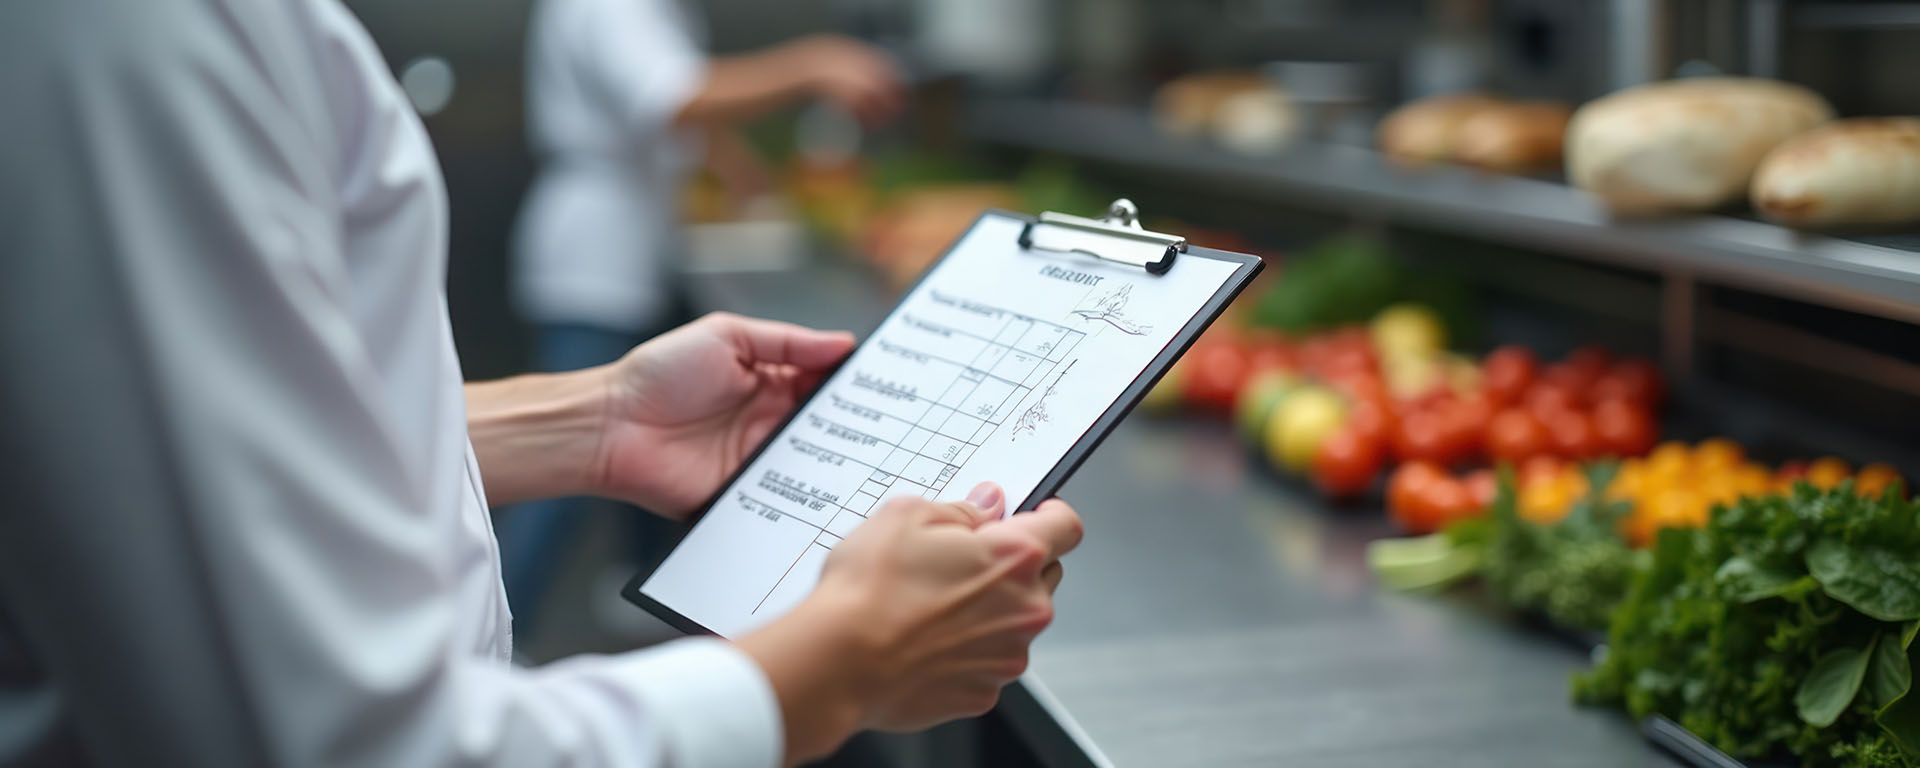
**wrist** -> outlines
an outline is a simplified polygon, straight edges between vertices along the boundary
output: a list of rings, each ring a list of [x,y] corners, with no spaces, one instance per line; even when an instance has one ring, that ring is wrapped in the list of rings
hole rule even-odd
[[[737,641],[737,645],[762,668],[775,691],[783,713],[787,764],[819,758],[831,752],[861,727],[874,709],[885,674],[885,664],[875,664],[882,650],[860,632],[868,620],[855,604],[837,595],[816,593],[789,615]]]
[[[560,373],[528,375],[467,386],[468,429],[491,504],[506,504],[523,500],[598,493],[603,480],[598,460],[608,417],[607,366]]]

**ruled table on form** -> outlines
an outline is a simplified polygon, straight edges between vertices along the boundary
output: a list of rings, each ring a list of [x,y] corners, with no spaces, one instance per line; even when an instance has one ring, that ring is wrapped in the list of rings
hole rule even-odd
[[[737,636],[784,614],[811,592],[833,549],[893,497],[957,500],[983,479],[1001,483],[1011,504],[1026,497],[1233,272],[1232,262],[1198,259],[1166,276],[1151,276],[1137,267],[1035,255],[1010,247],[1018,232],[1018,220],[987,217],[967,235],[726,487],[684,540],[640,586],[641,594],[724,636]]]

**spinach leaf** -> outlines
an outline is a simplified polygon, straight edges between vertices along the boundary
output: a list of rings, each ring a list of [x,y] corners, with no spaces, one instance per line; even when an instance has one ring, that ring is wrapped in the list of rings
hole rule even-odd
[[[1848,707],[1862,686],[1872,649],[1870,641],[1869,649],[1843,648],[1828,652],[1817,660],[1795,695],[1795,705],[1802,720],[1817,727],[1825,727],[1832,724]]]
[[[1901,633],[1900,643],[1903,648],[1902,659],[1909,674],[1906,686],[1901,688],[1898,695],[1881,701],[1875,720],[1891,739],[1909,754],[1920,754],[1920,701],[1912,695],[1911,670],[1920,660],[1913,657],[1918,649],[1913,648],[1912,641],[1920,628],[1920,621],[1906,623]],[[1891,644],[1883,637],[1881,645]]]
[[[1715,580],[1733,600],[1744,603],[1779,596],[1793,586],[1797,579],[1796,574],[1785,570],[1764,566],[1745,556],[1735,556],[1724,562],[1714,575]]]
[[[1825,538],[1811,546],[1806,553],[1806,562],[1810,573],[1831,596],[1869,616],[1884,621],[1906,621],[1920,618],[1920,572],[1907,559],[1892,551],[1873,545],[1850,546],[1835,538]]]
[[[1912,670],[1908,659],[1906,646],[1911,640],[1911,635],[1903,632],[1904,638],[1897,638],[1884,633],[1879,636],[1873,650],[1865,685],[1871,702],[1875,707],[1883,707],[1896,701],[1907,694],[1912,682]]]

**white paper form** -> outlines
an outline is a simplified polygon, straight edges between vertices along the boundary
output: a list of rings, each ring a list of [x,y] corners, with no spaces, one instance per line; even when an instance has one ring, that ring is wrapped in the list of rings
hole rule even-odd
[[[811,591],[831,549],[890,497],[906,495],[957,501],[980,481],[1000,482],[1011,505],[1025,498],[1233,274],[1238,264],[1209,258],[1179,258],[1167,274],[1154,276],[1137,267],[1076,255],[1023,250],[1015,243],[1024,222],[1001,215],[984,217],[909,295],[735,481],[639,591],[722,636],[737,637],[787,612]]]

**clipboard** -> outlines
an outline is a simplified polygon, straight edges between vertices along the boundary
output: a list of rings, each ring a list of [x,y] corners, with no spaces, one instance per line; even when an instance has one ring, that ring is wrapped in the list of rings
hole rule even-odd
[[[1192,246],[1179,236],[1148,231],[1139,226],[1137,209],[1125,199],[1115,201],[1104,218],[1092,219],[1050,212],[1034,217],[997,210],[986,211],[930,266],[904,295],[901,303],[861,343],[855,351],[822,378],[820,383],[741,465],[694,515],[689,533],[657,568],[637,573],[622,590],[622,596],[677,629],[692,634],[722,634],[649,593],[646,586],[659,574],[664,580],[656,589],[674,592],[678,573],[663,573],[675,568],[684,570],[695,566],[676,565],[676,556],[695,558],[712,556],[713,548],[707,541],[731,533],[707,533],[695,551],[682,552],[703,535],[701,526],[731,526],[730,531],[757,524],[786,524],[799,517],[791,503],[840,507],[827,525],[816,525],[818,518],[806,523],[820,529],[812,545],[800,554],[760,600],[762,605],[780,593],[789,576],[821,548],[831,548],[821,540],[840,531],[839,521],[860,508],[863,498],[871,505],[879,492],[868,489],[851,496],[821,493],[804,478],[768,472],[758,480],[757,488],[748,476],[763,464],[762,460],[777,444],[781,451],[819,449],[823,468],[831,458],[826,455],[845,448],[823,448],[794,435],[807,426],[796,422],[811,422],[813,427],[820,427],[823,394],[838,380],[852,360],[877,353],[868,351],[869,345],[886,345],[878,334],[898,322],[915,323],[917,319],[902,315],[922,291],[957,251],[990,228],[1009,231],[1016,251],[1002,259],[1007,265],[1025,267],[1024,259],[1031,259],[1038,270],[1057,279],[1099,282],[1097,276],[1074,270],[1074,265],[1094,265],[1112,275],[1116,268],[1146,279],[1136,281],[1151,287],[1166,279],[1171,286],[1183,265],[1194,271],[1195,279],[1203,272],[1220,280],[1202,294],[1189,292],[1182,298],[1197,302],[1197,309],[1182,318],[1165,343],[1118,389],[1118,393],[1102,408],[1098,402],[1082,407],[1098,410],[1087,427],[1076,435],[1053,435],[1053,441],[1072,440],[1050,467],[1045,467],[1018,505],[1008,507],[1014,511],[1030,510],[1049,497],[1053,497],[1098,445],[1251,281],[1264,265],[1257,256]],[[1070,353],[1057,350],[1080,348],[1057,345],[1055,354],[1048,354],[1049,341],[1033,346],[1024,340],[1040,322],[1052,327],[1059,323],[1028,317],[1029,329],[1021,334],[1020,348],[1003,350],[1000,361],[1036,357],[1035,370],[1047,365],[1037,384],[1025,384],[1021,403],[1045,403],[1045,394],[1036,399],[1048,376],[1057,374],[1054,385],[1065,379],[1083,358],[1066,359]],[[942,400],[922,397],[934,407],[952,410],[938,433],[929,437],[951,442],[958,429],[949,429],[956,418],[979,416],[978,412],[964,411],[961,403],[941,405]],[[1009,432],[1010,414],[993,423],[988,439],[1019,440],[1019,430],[1028,426],[1028,420],[1034,408],[1029,406]],[[917,488],[916,481],[929,481],[892,465],[873,467],[873,476],[890,475],[898,488],[902,485]],[[1126,321],[1110,313],[1098,314],[1098,320],[1113,328],[1098,328],[1092,314],[1080,319],[1094,326],[1096,334],[1117,328],[1120,335],[1140,330],[1126,327]],[[855,472],[867,469],[843,454],[833,466]],[[852,429],[827,427],[827,433],[848,437]],[[750,508],[769,523],[759,523],[742,512]],[[837,407],[848,408],[837,393],[827,393]],[[717,507],[727,510],[721,522],[715,522],[713,512]],[[881,384],[863,383],[869,391],[885,392]],[[968,366],[965,373],[999,377]],[[916,447],[914,461],[922,463],[928,458]],[[963,466],[975,453],[965,448],[965,457],[957,460]],[[1005,379],[994,384],[1005,387],[1013,379]],[[1064,277],[1049,272],[1058,265]],[[897,448],[888,452],[888,460],[901,451]],[[795,589],[811,590],[811,581]],[[1112,390],[1111,379],[1099,385]],[[758,546],[758,541],[744,540],[749,546]],[[980,416],[982,422],[991,421],[992,416]],[[942,485],[939,490],[957,498]],[[728,574],[720,573],[713,578],[726,579]],[[860,413],[857,403],[849,412]],[[971,481],[958,489],[963,494]],[[943,475],[947,480],[966,478]],[[936,301],[940,299],[937,289],[932,295]],[[989,427],[983,422],[975,432]],[[854,439],[869,436],[853,433]],[[1007,347],[997,340],[990,343]],[[976,389],[987,380],[982,378]]]

